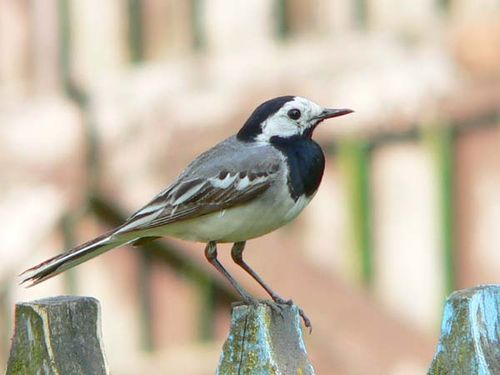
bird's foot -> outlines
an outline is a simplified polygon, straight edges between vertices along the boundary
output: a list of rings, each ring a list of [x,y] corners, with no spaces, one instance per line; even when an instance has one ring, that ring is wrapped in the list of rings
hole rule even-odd
[[[251,296],[245,297],[243,301],[234,302],[231,306],[239,306],[244,305],[256,307],[260,304],[264,304],[270,307],[273,311],[277,313],[283,318],[283,311],[284,306],[290,306],[295,305],[291,299],[287,300],[275,295],[272,300],[264,299],[258,299]],[[305,327],[308,329],[310,334],[312,333],[312,325],[310,320],[301,308],[297,306],[297,308],[301,317]]]
[[[300,315],[303,321],[305,327],[308,328],[310,335],[312,332],[312,325],[310,320],[304,312],[298,305],[297,307]],[[290,299],[286,300],[277,295],[273,295],[272,297],[274,301],[276,304],[281,305],[286,305],[290,306],[294,305],[293,300]]]
[[[282,313],[283,307],[279,305],[281,304],[274,302],[276,301],[265,299],[260,299],[249,296],[246,296],[243,301],[240,301],[232,303],[232,306],[239,306],[243,305],[256,307],[261,304],[263,304],[271,308],[271,310],[283,317],[283,311]]]

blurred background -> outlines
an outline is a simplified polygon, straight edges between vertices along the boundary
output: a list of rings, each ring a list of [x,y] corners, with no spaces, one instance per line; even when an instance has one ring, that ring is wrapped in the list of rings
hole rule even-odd
[[[115,375],[150,374],[213,375],[229,327],[230,303],[237,298],[232,289],[203,259],[203,245],[166,239],[144,247],[117,249],[30,290],[17,285],[16,275],[24,269],[115,226],[165,187],[195,155],[235,132],[258,104],[277,95],[303,95],[325,106],[353,108],[357,113],[327,122],[314,135],[327,153],[327,167],[321,188],[312,203],[293,224],[247,244],[246,259],[281,296],[293,298],[313,321],[314,331],[304,339],[318,374],[424,374],[436,348],[444,299],[452,290],[500,281],[500,50],[500,0],[231,0],[0,0],[0,371],[8,356],[15,302],[68,293],[93,296],[101,300],[103,333],[110,368]],[[264,296],[263,291],[230,261],[228,246],[222,246],[220,259],[255,295]]]

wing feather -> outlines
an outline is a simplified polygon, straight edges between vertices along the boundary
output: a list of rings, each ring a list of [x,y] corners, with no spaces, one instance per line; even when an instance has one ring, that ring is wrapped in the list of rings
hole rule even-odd
[[[166,190],[158,195],[147,205],[130,217],[120,231],[127,232],[150,229],[180,221],[194,218],[243,204],[257,197],[267,190],[279,168],[273,163],[266,172],[261,171],[257,173],[250,171],[231,173],[224,171],[215,176],[207,178],[198,178],[186,180],[181,178]]]

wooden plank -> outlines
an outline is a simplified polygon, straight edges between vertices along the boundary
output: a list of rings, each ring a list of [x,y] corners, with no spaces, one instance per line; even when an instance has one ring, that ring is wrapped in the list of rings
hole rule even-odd
[[[100,306],[96,299],[88,297],[59,296],[36,301],[16,304],[15,329],[6,375],[47,374],[65,374],[92,375],[109,374],[101,338],[100,315]]]
[[[444,311],[441,332],[441,336],[436,353],[430,369],[428,375],[453,374],[469,374],[492,375],[500,373],[500,285],[486,285],[454,292],[447,300]]]
[[[370,153],[369,146],[366,142],[345,139],[340,142],[339,153],[339,161],[347,188],[348,195],[347,200],[350,216],[350,240],[352,251],[353,249],[358,278],[365,286],[370,287],[374,278],[373,251],[371,220],[370,175]]]
[[[450,293],[456,289],[455,260],[456,252],[455,243],[454,206],[455,198],[454,193],[455,149],[454,145],[455,137],[453,128],[442,126],[435,126],[428,130],[428,142],[434,154],[435,159],[437,176],[436,176],[439,193],[440,219],[440,235],[442,254],[444,279],[446,294]]]
[[[256,307],[238,306],[233,309],[231,326],[229,335],[224,345],[216,375],[231,374],[252,374],[256,375],[273,374],[279,375],[296,374],[310,375],[314,374],[314,370],[308,359],[306,349],[303,341],[300,316],[296,306],[284,306],[281,316],[263,303]]]

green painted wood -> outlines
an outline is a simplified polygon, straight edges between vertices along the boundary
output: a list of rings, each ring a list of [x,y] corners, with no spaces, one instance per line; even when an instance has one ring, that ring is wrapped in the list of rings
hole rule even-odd
[[[128,0],[127,4],[128,6],[128,44],[130,56],[130,60],[134,63],[140,62],[144,59],[143,36],[143,23],[142,0]]]
[[[221,375],[235,374],[248,375],[288,375],[292,374],[303,375],[314,375],[314,369],[307,356],[307,352],[303,340],[300,315],[297,306],[283,306],[282,315],[272,310],[267,305],[261,304],[257,306],[238,306],[233,309],[230,332],[223,348],[216,374]]]
[[[204,22],[204,0],[191,0],[191,19],[192,39],[193,49],[196,51],[201,51],[205,49],[206,45],[205,31]]]
[[[423,137],[431,147],[436,164],[440,210],[440,223],[441,245],[444,268],[444,282],[446,295],[456,289],[455,253],[454,230],[454,138],[455,133],[454,129],[448,126],[434,126],[426,129]]]
[[[454,203],[453,184],[454,157],[453,140],[454,142],[453,131],[449,126],[440,130],[438,137],[438,156],[440,171],[440,183],[441,213],[441,222],[443,237],[442,242],[445,265],[446,277],[445,281],[446,289],[449,292],[455,289],[456,283],[454,246]]]
[[[69,94],[71,90],[70,85],[71,72],[70,41],[71,37],[69,0],[58,0],[58,15],[59,33],[60,37],[59,41],[59,63],[62,83],[66,94]]]
[[[439,9],[445,14],[447,15],[449,14],[452,3],[452,0],[437,0],[437,4]]]
[[[153,315],[152,317],[153,304],[152,299],[151,280],[152,262],[153,262],[151,254],[146,249],[138,249],[139,266],[138,279],[139,320],[140,324],[141,348],[148,352],[154,351]]]
[[[61,229],[63,237],[64,245],[64,249],[71,249],[77,245],[75,237],[75,219],[73,215],[67,212],[62,218],[61,223]],[[69,269],[61,275],[63,277],[65,289],[65,292],[71,295],[77,294],[77,280],[75,276],[75,269]]]
[[[484,285],[455,292],[449,296],[444,309],[440,339],[436,353],[427,375],[495,375],[500,374],[500,285]]]
[[[356,22],[357,26],[361,29],[367,29],[368,27],[368,1],[366,0],[355,0],[354,2],[354,6]]]
[[[33,374],[56,375],[66,374],[79,375],[105,375],[109,374],[102,343],[100,321],[100,306],[96,299],[88,297],[80,297],[61,296],[35,301],[16,304],[15,321],[15,328],[6,375],[22,375]]]
[[[288,38],[290,34],[290,26],[288,16],[289,11],[288,0],[274,0],[274,7],[275,17],[274,17],[276,24],[275,28],[276,32],[276,35],[279,40],[284,40]]]
[[[358,277],[366,286],[370,286],[373,279],[373,248],[371,228],[370,170],[370,147],[367,142],[360,140],[345,139],[339,142],[338,153],[338,159],[346,186],[347,197],[351,221],[350,223],[351,239]]]

